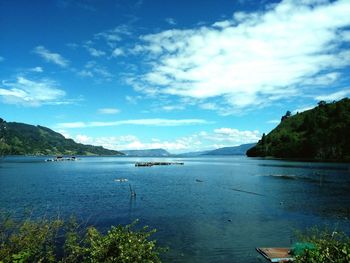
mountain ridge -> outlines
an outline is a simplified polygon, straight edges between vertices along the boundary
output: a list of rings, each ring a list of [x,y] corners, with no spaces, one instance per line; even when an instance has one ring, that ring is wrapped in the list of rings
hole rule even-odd
[[[228,147],[224,147],[213,150],[210,151],[202,155],[245,155],[246,151],[252,147],[256,145],[256,143],[250,143],[248,144],[243,144],[236,146]]]
[[[124,155],[120,152],[106,149],[101,146],[83,145],[85,144],[76,143],[74,140],[65,138],[63,135],[48,128],[40,125],[36,126],[34,125],[16,122],[7,122],[0,117],[0,155]]]

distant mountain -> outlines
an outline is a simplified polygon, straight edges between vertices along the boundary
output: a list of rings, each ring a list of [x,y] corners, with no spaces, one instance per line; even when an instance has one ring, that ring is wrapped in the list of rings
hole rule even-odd
[[[176,157],[195,157],[199,156],[204,155],[210,151],[198,151],[196,152],[189,152],[178,154],[176,154]]]
[[[0,155],[123,155],[121,152],[90,145],[85,145],[75,142],[71,139],[66,139],[63,135],[43,126],[35,126],[23,123],[7,122],[0,118]]]
[[[163,149],[146,149],[144,150],[122,150],[122,154],[123,153],[128,156],[141,157],[162,157],[171,156],[171,154],[167,151]]]
[[[289,111],[283,116],[279,125],[267,135],[263,134],[262,138],[255,147],[253,147],[247,151],[247,155],[251,157],[268,157],[306,159],[324,161],[350,161],[350,99],[346,98],[337,102],[327,103],[323,101],[319,102],[318,106],[313,109],[292,116]]]
[[[249,144],[244,144],[237,146],[231,147],[227,147],[219,148],[205,153],[202,155],[245,155],[248,149],[249,149],[256,145],[256,143],[251,143]]]
[[[256,145],[256,143],[251,143],[249,144],[243,144],[238,146],[228,147],[219,148],[217,149],[204,151],[190,152],[178,154],[177,153],[176,157],[195,157],[209,155],[245,155],[247,150]]]

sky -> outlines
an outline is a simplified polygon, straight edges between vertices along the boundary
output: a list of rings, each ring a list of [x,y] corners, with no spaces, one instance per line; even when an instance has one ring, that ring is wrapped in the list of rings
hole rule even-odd
[[[333,101],[350,96],[350,0],[304,0],[263,1],[243,0],[36,0],[0,0],[0,117],[6,120],[46,126],[78,142],[102,146],[117,150],[163,148],[173,153],[206,150],[255,142],[278,125],[281,117],[288,110],[295,114],[314,107],[320,100]]]

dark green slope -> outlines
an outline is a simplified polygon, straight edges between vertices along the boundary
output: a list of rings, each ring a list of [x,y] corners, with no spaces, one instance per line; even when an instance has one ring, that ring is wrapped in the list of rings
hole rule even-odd
[[[287,158],[306,159],[324,161],[350,161],[350,100],[346,98],[336,102],[330,103],[320,102],[318,106],[313,109],[289,117],[285,116],[279,125],[267,135],[262,137],[258,144],[247,151],[247,156],[252,157],[266,157]]]
[[[108,150],[102,147],[98,147],[89,145],[85,145],[74,142],[72,139],[67,139],[62,135],[48,128],[40,126],[35,126],[22,123],[10,122],[5,122],[0,117],[0,155],[124,155],[118,151]]]

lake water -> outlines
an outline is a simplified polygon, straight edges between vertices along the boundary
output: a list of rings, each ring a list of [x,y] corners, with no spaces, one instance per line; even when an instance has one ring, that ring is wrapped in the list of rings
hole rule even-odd
[[[88,224],[93,224],[103,230],[112,225],[130,223],[136,219],[140,219],[140,225],[147,225],[158,230],[154,236],[160,245],[170,247],[169,251],[163,258],[165,262],[266,262],[255,251],[255,247],[290,246],[295,240],[294,231],[316,225],[344,231],[350,234],[350,164],[311,163],[253,159],[242,157],[159,158],[93,157],[83,157],[75,162],[44,162],[45,158],[31,157],[7,157],[0,159],[0,209],[20,215],[26,209],[32,209],[34,216],[59,214],[64,217],[74,214]],[[142,167],[134,167],[136,161],[182,161],[185,165]],[[130,197],[129,183],[137,194],[136,198]],[[126,178],[129,182],[116,182],[117,178]]]

